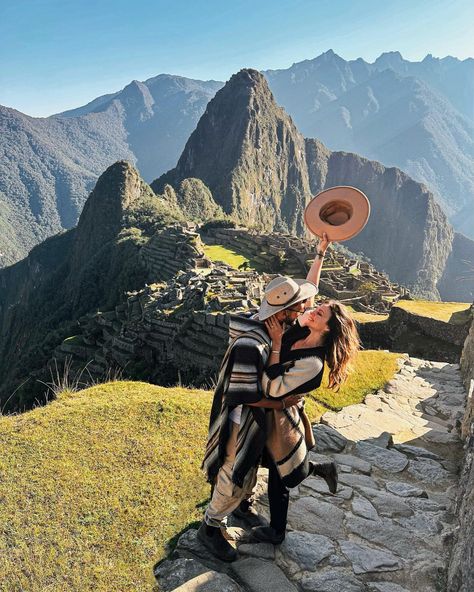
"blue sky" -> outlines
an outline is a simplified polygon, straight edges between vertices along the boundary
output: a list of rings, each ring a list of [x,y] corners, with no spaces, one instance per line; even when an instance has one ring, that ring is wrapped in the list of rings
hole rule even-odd
[[[362,57],[371,62],[384,51],[399,50],[406,59],[419,60],[429,53],[437,57],[452,55],[461,59],[474,56],[474,0],[219,0],[127,0],[0,0],[0,103],[34,116],[43,116],[82,105],[100,95],[119,90],[133,79],[143,80],[161,73],[177,74],[194,78],[226,80],[243,66],[264,69],[286,68],[295,62],[315,57],[330,48],[347,60]]]

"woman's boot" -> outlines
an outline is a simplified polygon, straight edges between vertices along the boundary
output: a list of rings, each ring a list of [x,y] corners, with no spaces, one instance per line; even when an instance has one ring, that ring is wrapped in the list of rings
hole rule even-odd
[[[331,493],[335,494],[337,490],[338,479],[337,464],[333,461],[327,461],[317,462],[309,461],[309,468],[310,466],[309,475],[322,477],[326,482]]]
[[[259,526],[251,529],[251,533],[254,539],[255,539],[259,542],[265,542],[277,545],[281,544],[285,538],[285,531],[281,532],[277,532],[273,527],[269,526]]]
[[[234,561],[238,558],[238,554],[235,548],[227,540],[222,533],[220,527],[214,527],[209,525],[203,520],[197,532],[197,537],[211,553],[223,561],[230,562]]]

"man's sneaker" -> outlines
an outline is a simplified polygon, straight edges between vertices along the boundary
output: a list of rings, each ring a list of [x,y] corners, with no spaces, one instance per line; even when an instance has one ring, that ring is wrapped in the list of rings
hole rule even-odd
[[[255,527],[263,525],[263,521],[258,513],[249,501],[245,500],[232,512],[232,516],[244,521],[251,527]]]
[[[259,526],[251,529],[252,536],[260,542],[265,542],[270,543],[276,545],[281,544],[285,538],[285,532],[281,533],[277,532],[273,527],[269,526]]]
[[[235,561],[238,557],[238,553],[234,548],[227,540],[222,533],[220,527],[214,527],[207,525],[203,520],[197,532],[197,537],[210,552],[221,560],[228,562]]]
[[[334,461],[312,462],[311,460],[309,464],[310,468],[310,475],[320,476],[325,480],[331,493],[335,494],[337,490],[338,478],[337,466]]]

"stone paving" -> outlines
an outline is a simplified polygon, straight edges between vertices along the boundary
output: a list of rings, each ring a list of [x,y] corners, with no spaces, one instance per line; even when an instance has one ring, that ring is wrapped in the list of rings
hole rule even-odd
[[[457,433],[464,409],[466,395],[457,365],[405,357],[399,359],[399,371],[383,390],[367,396],[364,403],[347,407],[336,413],[328,411],[314,429],[317,444],[311,458],[333,457],[339,465],[339,486],[335,495],[330,494],[323,479],[311,477],[291,491],[287,537],[281,545],[250,544],[245,530],[237,522],[227,530],[239,551],[240,559],[232,564],[225,564],[215,559],[197,542],[195,530],[189,530],[181,536],[174,554],[155,568],[160,592],[298,592],[440,592],[445,590],[446,571],[452,536],[457,524],[453,511],[462,446]],[[258,509],[268,520],[268,502],[266,494],[266,470],[259,471]]]

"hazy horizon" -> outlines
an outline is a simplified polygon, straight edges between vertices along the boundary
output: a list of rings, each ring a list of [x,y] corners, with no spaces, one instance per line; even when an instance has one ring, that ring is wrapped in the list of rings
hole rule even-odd
[[[383,52],[398,51],[409,61],[421,61],[428,53],[440,58],[450,56],[463,60],[474,56],[471,25],[474,20],[474,4],[469,0],[420,0],[413,5],[409,0],[400,0],[394,5],[382,5],[375,0],[364,0],[356,5],[349,0],[283,0],[255,2],[244,0],[227,5],[211,0],[193,3],[178,0],[171,5],[165,0],[137,0],[132,9],[126,0],[104,0],[99,3],[87,0],[79,4],[62,0],[22,0],[2,7],[0,26],[0,103],[35,117],[46,116],[83,105],[99,96],[119,91],[132,80],[144,80],[164,73],[202,80],[225,80],[245,66],[260,70],[289,68],[292,64],[316,57],[330,48],[347,61],[359,58],[371,63]]]

